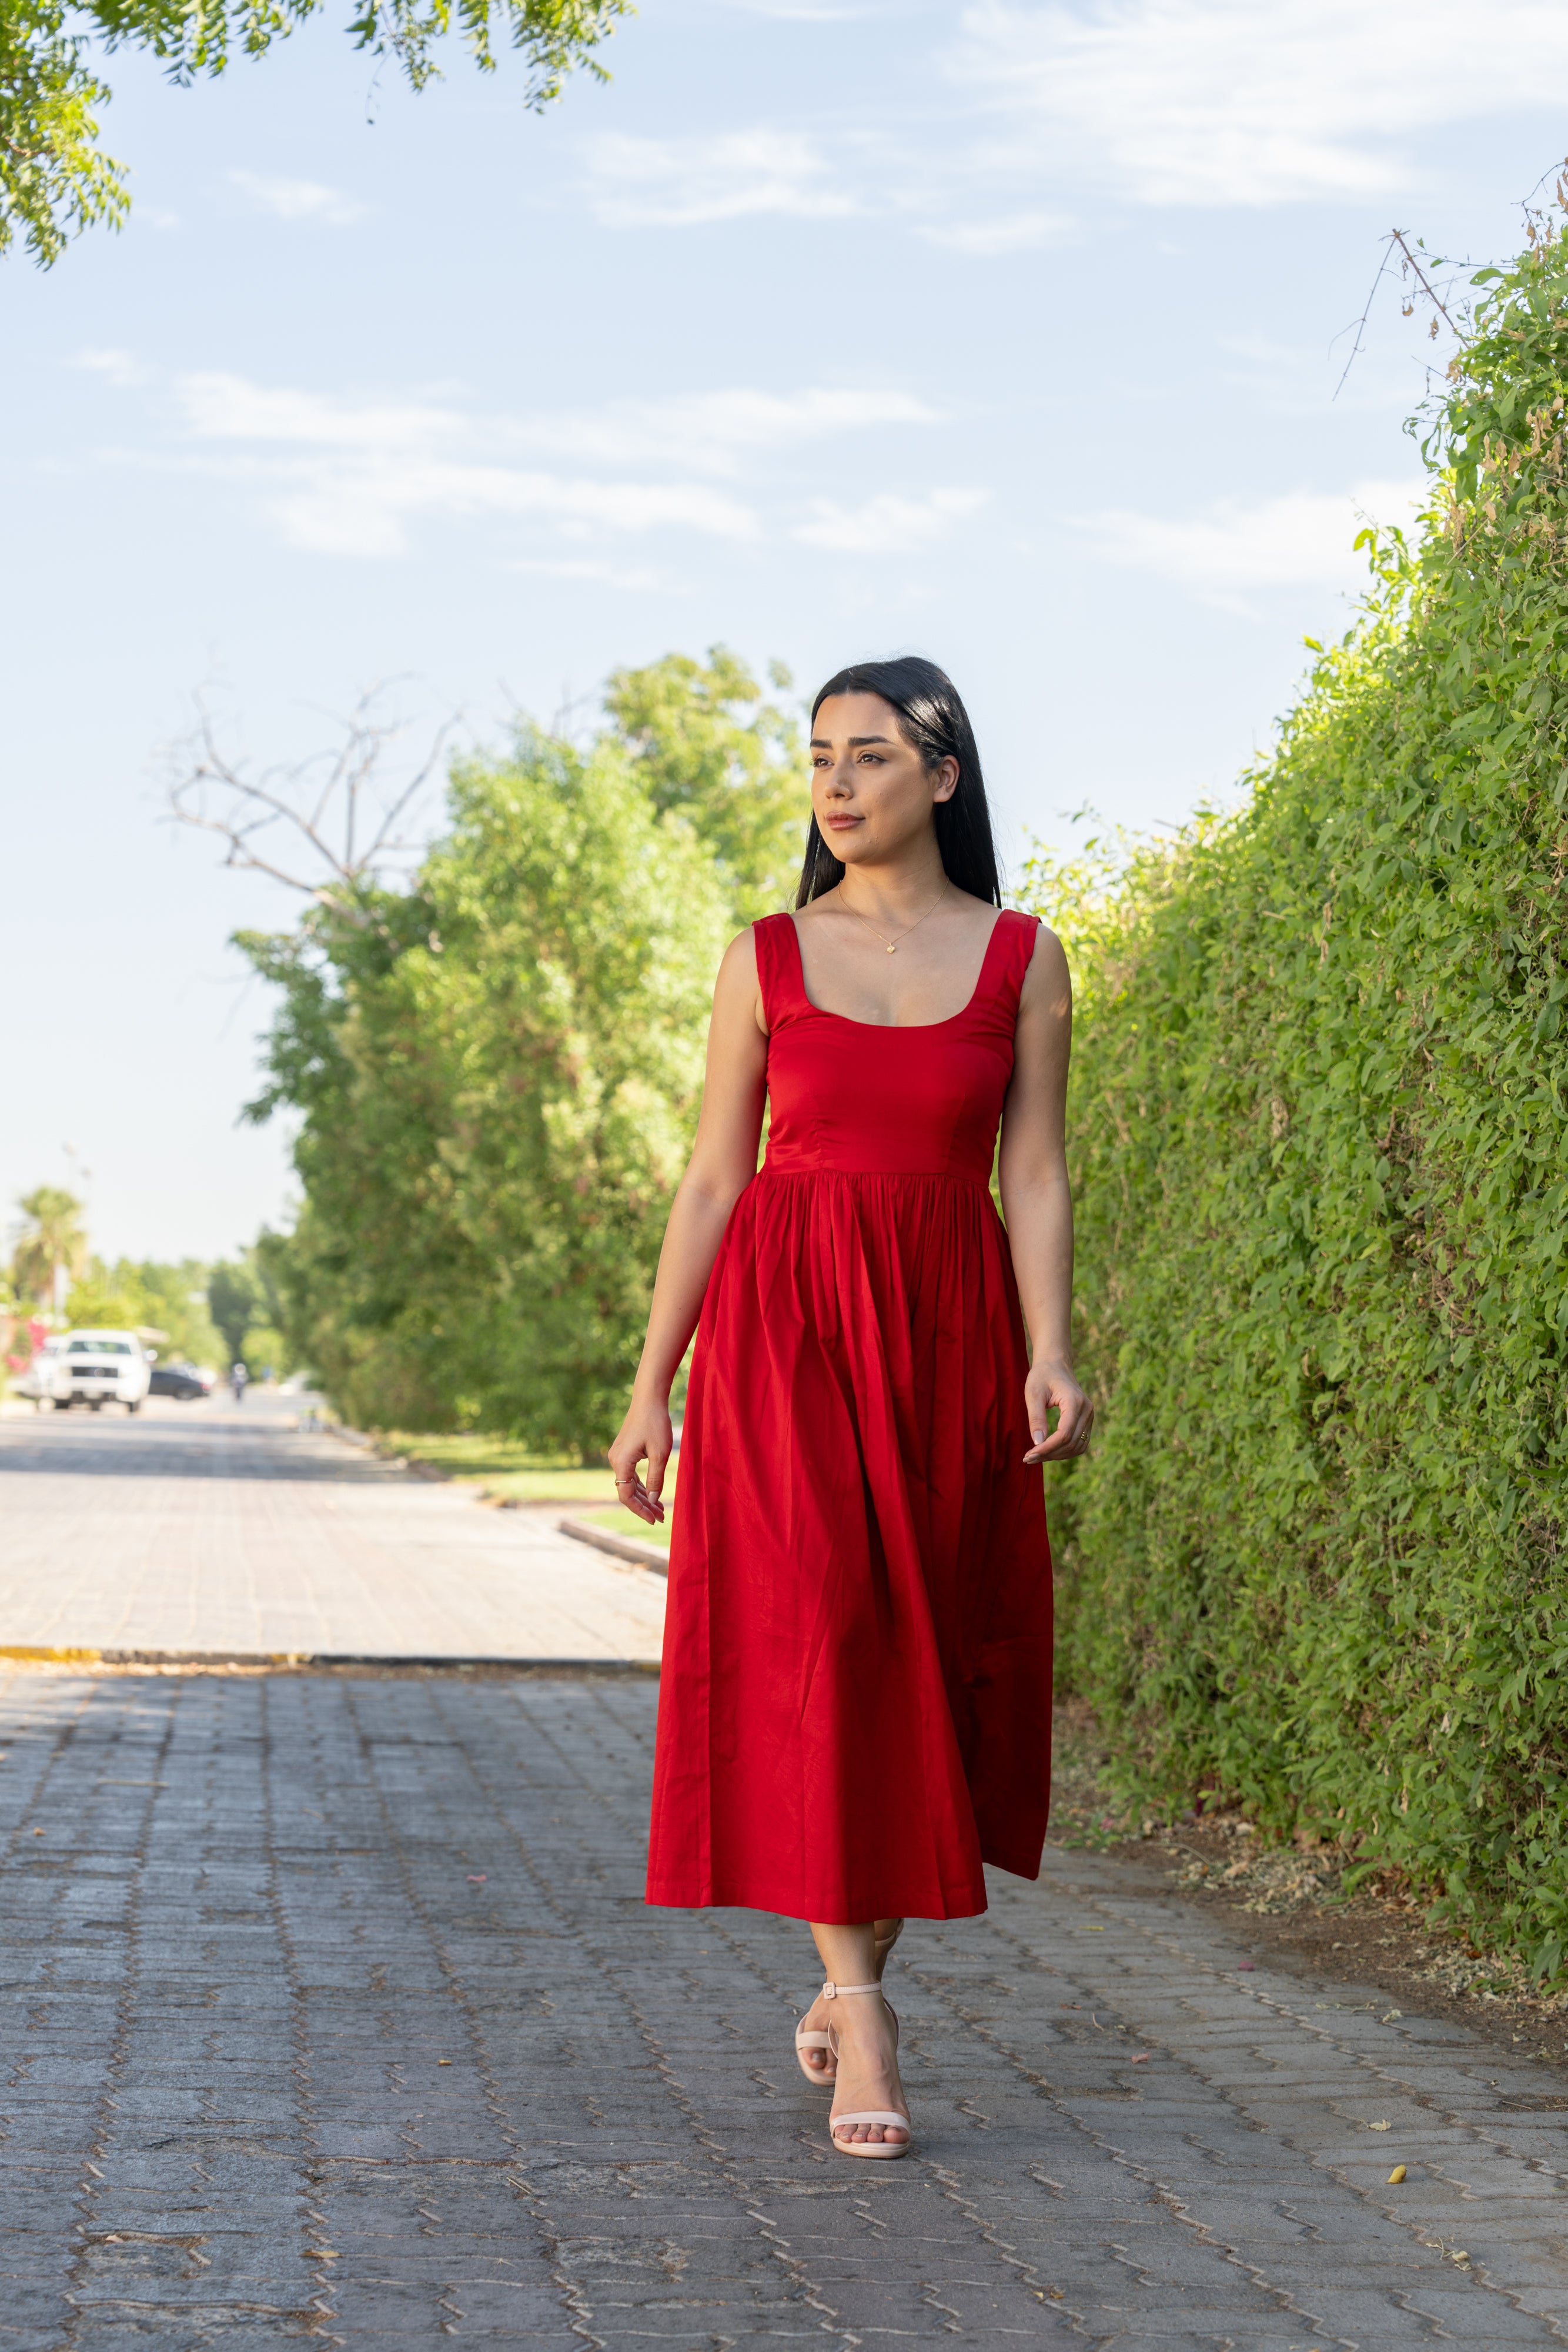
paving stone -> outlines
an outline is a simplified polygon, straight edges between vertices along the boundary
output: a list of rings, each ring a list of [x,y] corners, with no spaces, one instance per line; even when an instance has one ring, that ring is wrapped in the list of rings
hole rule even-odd
[[[800,1926],[749,1913],[649,1913],[640,1893],[656,1688],[625,1678],[15,1674],[2,1692],[11,1759],[0,1838],[0,2195],[11,2230],[0,2269],[0,2352],[210,2352],[214,2340],[419,2348],[453,2339],[605,2351],[940,2342],[1262,2352],[1568,2342],[1568,2133],[1508,2103],[1557,2090],[1557,2078],[1440,2025],[1260,1969],[1238,1979],[1230,1931],[1119,1861],[1051,1850],[1038,1887],[998,1876],[985,1919],[911,1925],[894,1959],[916,2151],[899,2165],[848,2163],[827,2145],[827,2098],[799,2077],[789,2037],[821,1973]],[[228,1466],[170,1475],[225,1490],[229,1525],[269,1518],[358,1498],[260,1433],[223,1438]],[[128,1477],[129,1454],[108,1450],[77,1479]]]

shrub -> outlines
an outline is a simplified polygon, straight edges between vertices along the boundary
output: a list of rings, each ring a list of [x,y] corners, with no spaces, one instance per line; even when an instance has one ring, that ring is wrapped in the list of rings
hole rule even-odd
[[[1128,1792],[1173,1803],[1223,1790],[1274,1826],[1337,1834],[1438,1896],[1479,1936],[1521,1948],[1542,1976],[1560,1973],[1568,1930],[1568,1596],[1563,1591],[1568,1336],[1568,486],[1564,477],[1568,246],[1543,233],[1510,270],[1481,272],[1471,330],[1426,441],[1432,495],[1416,542],[1372,540],[1375,593],[1343,644],[1324,653],[1240,811],[1093,872],[1036,862],[1027,896],[1061,921],[1079,968],[1081,1009],[1072,1103],[1083,1367],[1103,1402],[1103,1438],[1060,1490],[1063,1675],[1113,1732]]]

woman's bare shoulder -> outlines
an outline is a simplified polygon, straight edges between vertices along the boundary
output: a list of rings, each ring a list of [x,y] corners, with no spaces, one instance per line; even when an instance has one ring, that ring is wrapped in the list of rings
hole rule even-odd
[[[716,981],[716,994],[737,992],[748,988],[754,992],[758,986],[758,973],[756,941],[754,928],[748,925],[730,940],[721,960]]]
[[[1071,1007],[1071,978],[1065,950],[1058,935],[1042,919],[1038,926],[1019,1003],[1054,1012]]]
[[[742,1022],[767,1034],[754,929],[749,926],[731,940],[721,961],[714,992],[714,1016],[721,1030],[727,1030],[730,1022]]]

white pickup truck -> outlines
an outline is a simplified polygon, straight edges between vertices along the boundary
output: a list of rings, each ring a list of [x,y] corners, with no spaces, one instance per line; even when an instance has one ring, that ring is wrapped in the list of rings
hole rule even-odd
[[[77,1403],[88,1403],[96,1412],[108,1401],[119,1402],[131,1412],[138,1412],[149,1390],[156,1351],[145,1349],[133,1331],[85,1329],[72,1330],[49,1339],[33,1361],[20,1385],[37,1397],[39,1409],[64,1410]]]

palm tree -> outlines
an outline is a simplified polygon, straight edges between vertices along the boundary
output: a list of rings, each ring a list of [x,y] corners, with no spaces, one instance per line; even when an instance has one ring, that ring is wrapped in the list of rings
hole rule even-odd
[[[88,1252],[87,1235],[82,1222],[83,1203],[60,1187],[44,1185],[21,1200],[18,1206],[32,1223],[17,1244],[13,1260],[13,1278],[18,1295],[53,1307],[58,1296],[60,1273],[72,1277],[83,1270]]]

